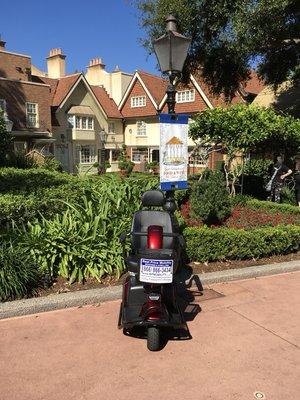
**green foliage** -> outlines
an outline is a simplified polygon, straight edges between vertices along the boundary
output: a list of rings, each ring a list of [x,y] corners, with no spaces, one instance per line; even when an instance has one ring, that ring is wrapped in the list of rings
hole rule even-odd
[[[258,258],[278,254],[285,254],[300,250],[300,226],[289,225],[289,226],[266,227],[248,230],[225,228],[219,228],[215,229],[204,227],[197,228],[195,227],[189,227],[184,230],[184,234],[187,244],[187,253],[191,261],[203,262],[236,259],[245,259]]]
[[[243,168],[244,175],[243,178],[243,193],[261,199],[266,199],[267,195],[265,188],[265,186],[270,178],[269,169],[272,163],[272,160],[261,158],[252,158],[245,162]],[[240,182],[241,184],[241,177]]]
[[[6,165],[10,152],[12,144],[13,138],[11,133],[7,132],[6,127],[6,126],[4,118],[3,113],[0,109],[0,167]]]
[[[283,186],[281,193],[281,199],[282,203],[290,204],[295,206],[297,204],[296,197],[295,189],[292,189],[286,186]]]
[[[223,1],[215,0],[134,0],[140,13],[141,24],[146,32],[146,38],[142,41],[149,52],[153,52],[151,41],[165,33],[165,19],[168,13],[177,13],[180,33],[192,38],[192,42],[185,68],[185,77],[201,67],[204,78],[216,94],[225,93],[226,98],[232,96],[239,87],[240,82],[249,79],[249,70],[254,61],[258,64],[258,68],[261,75],[268,82],[276,85],[291,77],[299,75],[299,19],[299,8],[297,0],[262,0],[258,1],[246,0],[227,0]]]
[[[62,164],[57,160],[53,157],[46,157],[44,161],[44,163],[42,167],[43,168],[47,170],[52,171],[62,172],[63,170]]]
[[[23,152],[15,153],[17,152],[11,152],[7,158],[6,166],[9,167],[24,169],[33,168],[37,168],[38,166],[35,161],[33,157],[28,156]]]
[[[68,279],[72,284],[75,280],[83,281],[90,277],[100,280],[106,275],[114,275],[118,278],[124,269],[122,249],[118,239],[120,234],[125,230],[129,230],[133,212],[139,208],[141,193],[145,190],[155,187],[158,180],[139,181],[136,185],[127,180],[122,180],[116,177],[108,177],[101,179],[88,181],[89,185],[84,188],[84,192],[79,203],[64,203],[68,208],[63,214],[57,215],[52,219],[43,218],[28,224],[28,227],[23,227],[23,231],[15,226],[15,234],[20,235],[20,242],[26,253],[35,258],[36,262],[44,272],[48,272],[52,277],[59,275]]]
[[[30,194],[35,192],[43,188],[57,187],[61,185],[70,183],[74,182],[78,182],[78,178],[72,176],[68,174],[64,174],[52,171],[45,170],[41,168],[35,169],[30,169],[4,168],[0,168],[0,193],[21,193],[21,192]]]
[[[128,176],[132,171],[134,166],[134,164],[127,155],[126,146],[127,145],[123,144],[122,149],[118,158],[118,168],[127,172]]]
[[[193,185],[190,199],[191,209],[191,218],[201,219],[205,224],[212,224],[220,222],[227,216],[229,216],[231,212],[231,208],[229,195],[226,189],[224,180],[222,174],[218,171],[205,170],[202,175],[201,179]]]
[[[238,205],[246,206],[254,210],[265,209],[266,209],[270,212],[274,212],[275,213],[280,212],[292,214],[300,214],[300,209],[298,206],[287,204],[280,204],[268,201],[262,201],[255,199],[252,198],[248,196],[237,195],[237,196],[231,199],[231,202],[233,206]]]
[[[251,159],[245,162],[243,170],[245,175],[247,175],[264,178],[262,180],[266,183],[269,178],[269,169],[273,162],[269,159],[259,158],[251,158]]]
[[[24,256],[23,250],[10,243],[6,244],[2,242],[0,246],[0,301],[12,300],[16,298],[21,298],[32,294],[39,284],[40,278],[37,268],[32,259]]]
[[[252,105],[248,106],[244,105],[237,105],[226,109],[222,108],[217,108],[199,113],[190,127],[189,133],[192,139],[196,141],[207,142],[221,144],[227,149],[229,155],[239,151],[246,155],[250,150],[265,151],[271,152],[276,151],[281,153],[296,154],[300,148],[300,120],[289,116],[284,116],[276,114],[272,109],[265,109]]]

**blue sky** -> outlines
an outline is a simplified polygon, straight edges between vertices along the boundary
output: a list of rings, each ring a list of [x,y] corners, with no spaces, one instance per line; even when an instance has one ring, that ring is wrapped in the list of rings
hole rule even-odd
[[[154,55],[148,56],[146,50],[140,45],[139,40],[144,34],[140,27],[136,9],[132,6],[130,0],[87,0],[83,1],[73,0],[38,0],[1,0],[0,29],[1,38],[6,41],[6,50],[26,54],[32,56],[32,63],[44,70],[46,66],[45,60],[51,48],[61,47],[66,57],[66,67],[68,73],[85,70],[90,59],[97,57],[102,57],[108,71],[113,70],[117,63],[124,72],[133,72],[137,69],[141,69],[158,74],[156,67],[156,60]]]

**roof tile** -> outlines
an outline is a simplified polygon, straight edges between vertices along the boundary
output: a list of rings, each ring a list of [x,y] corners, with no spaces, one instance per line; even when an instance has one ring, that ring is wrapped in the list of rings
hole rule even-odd
[[[121,118],[123,117],[118,108],[115,102],[108,94],[104,87],[91,85],[92,90],[105,112],[109,118]]]

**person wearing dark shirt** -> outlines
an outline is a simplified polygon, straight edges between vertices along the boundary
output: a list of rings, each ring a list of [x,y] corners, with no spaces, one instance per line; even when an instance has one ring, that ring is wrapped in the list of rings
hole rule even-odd
[[[281,199],[281,192],[283,187],[284,181],[286,177],[292,174],[292,170],[288,168],[284,163],[283,165],[283,159],[282,155],[277,157],[277,162],[273,166],[271,172],[271,179],[272,181],[271,186],[271,190],[269,198],[269,200],[273,200],[278,203],[280,203]]]
[[[295,180],[295,184],[296,194],[298,205],[300,208],[300,159],[297,160],[296,169],[296,173],[294,177]]]

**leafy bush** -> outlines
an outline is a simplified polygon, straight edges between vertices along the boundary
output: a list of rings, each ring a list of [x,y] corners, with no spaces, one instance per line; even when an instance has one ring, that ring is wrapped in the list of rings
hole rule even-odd
[[[61,215],[56,215],[54,219],[43,219],[28,224],[28,228],[24,227],[23,233],[16,227],[17,234],[22,235],[20,241],[26,253],[31,255],[44,272],[48,272],[53,277],[59,275],[67,278],[70,282],[83,281],[92,276],[99,280],[106,275],[114,275],[119,277],[124,267],[122,250],[118,239],[120,234],[125,230],[129,230],[133,212],[139,208],[141,192],[151,188],[156,184],[157,180],[148,180],[147,185],[136,184],[114,177],[90,181],[90,185],[84,189],[80,204],[65,203],[67,210]]]
[[[290,226],[267,227],[248,230],[238,229],[222,228],[214,229],[206,227],[189,227],[184,230],[184,234],[187,244],[187,253],[191,261],[207,262],[205,261],[216,261],[228,259],[245,259],[258,258],[271,255],[288,253],[300,250],[300,226],[288,225]]]
[[[297,204],[296,199],[296,194],[295,189],[292,189],[286,186],[283,186],[281,193],[281,199],[282,203],[286,204],[295,205]]]
[[[78,185],[70,184],[65,184],[56,187],[44,188],[37,190],[32,194],[28,194],[23,192],[19,193],[10,193],[0,194],[0,229],[5,227],[13,222],[24,223],[31,221],[42,216],[46,218],[52,218],[55,214],[63,212],[67,207],[65,203],[59,200],[72,201],[80,201],[84,189]]]
[[[0,301],[5,301],[26,296],[31,295],[38,286],[40,281],[39,273],[36,266],[30,258],[24,257],[24,253],[18,247],[16,248],[11,244],[2,244],[0,246]]]
[[[0,193],[4,193],[13,192],[18,193],[23,192],[28,193],[32,193],[42,188],[46,188],[55,187],[72,182],[78,181],[78,178],[65,173],[60,173],[46,170],[41,168],[33,169],[2,168],[0,170]]]
[[[300,209],[299,207],[288,204],[280,204],[272,202],[266,201],[260,201],[256,199],[251,199],[247,201],[247,207],[249,207],[253,209],[266,209],[271,212],[277,213],[278,212],[289,213],[294,214],[298,214],[300,213]]]
[[[63,170],[62,164],[56,159],[53,157],[46,157],[44,161],[44,163],[42,167],[47,170],[52,171],[62,172]]]
[[[208,224],[218,223],[231,213],[231,207],[229,195],[226,189],[223,175],[218,171],[205,170],[202,175],[201,179],[193,185],[190,199],[191,209],[191,217],[194,218],[199,219]]]

